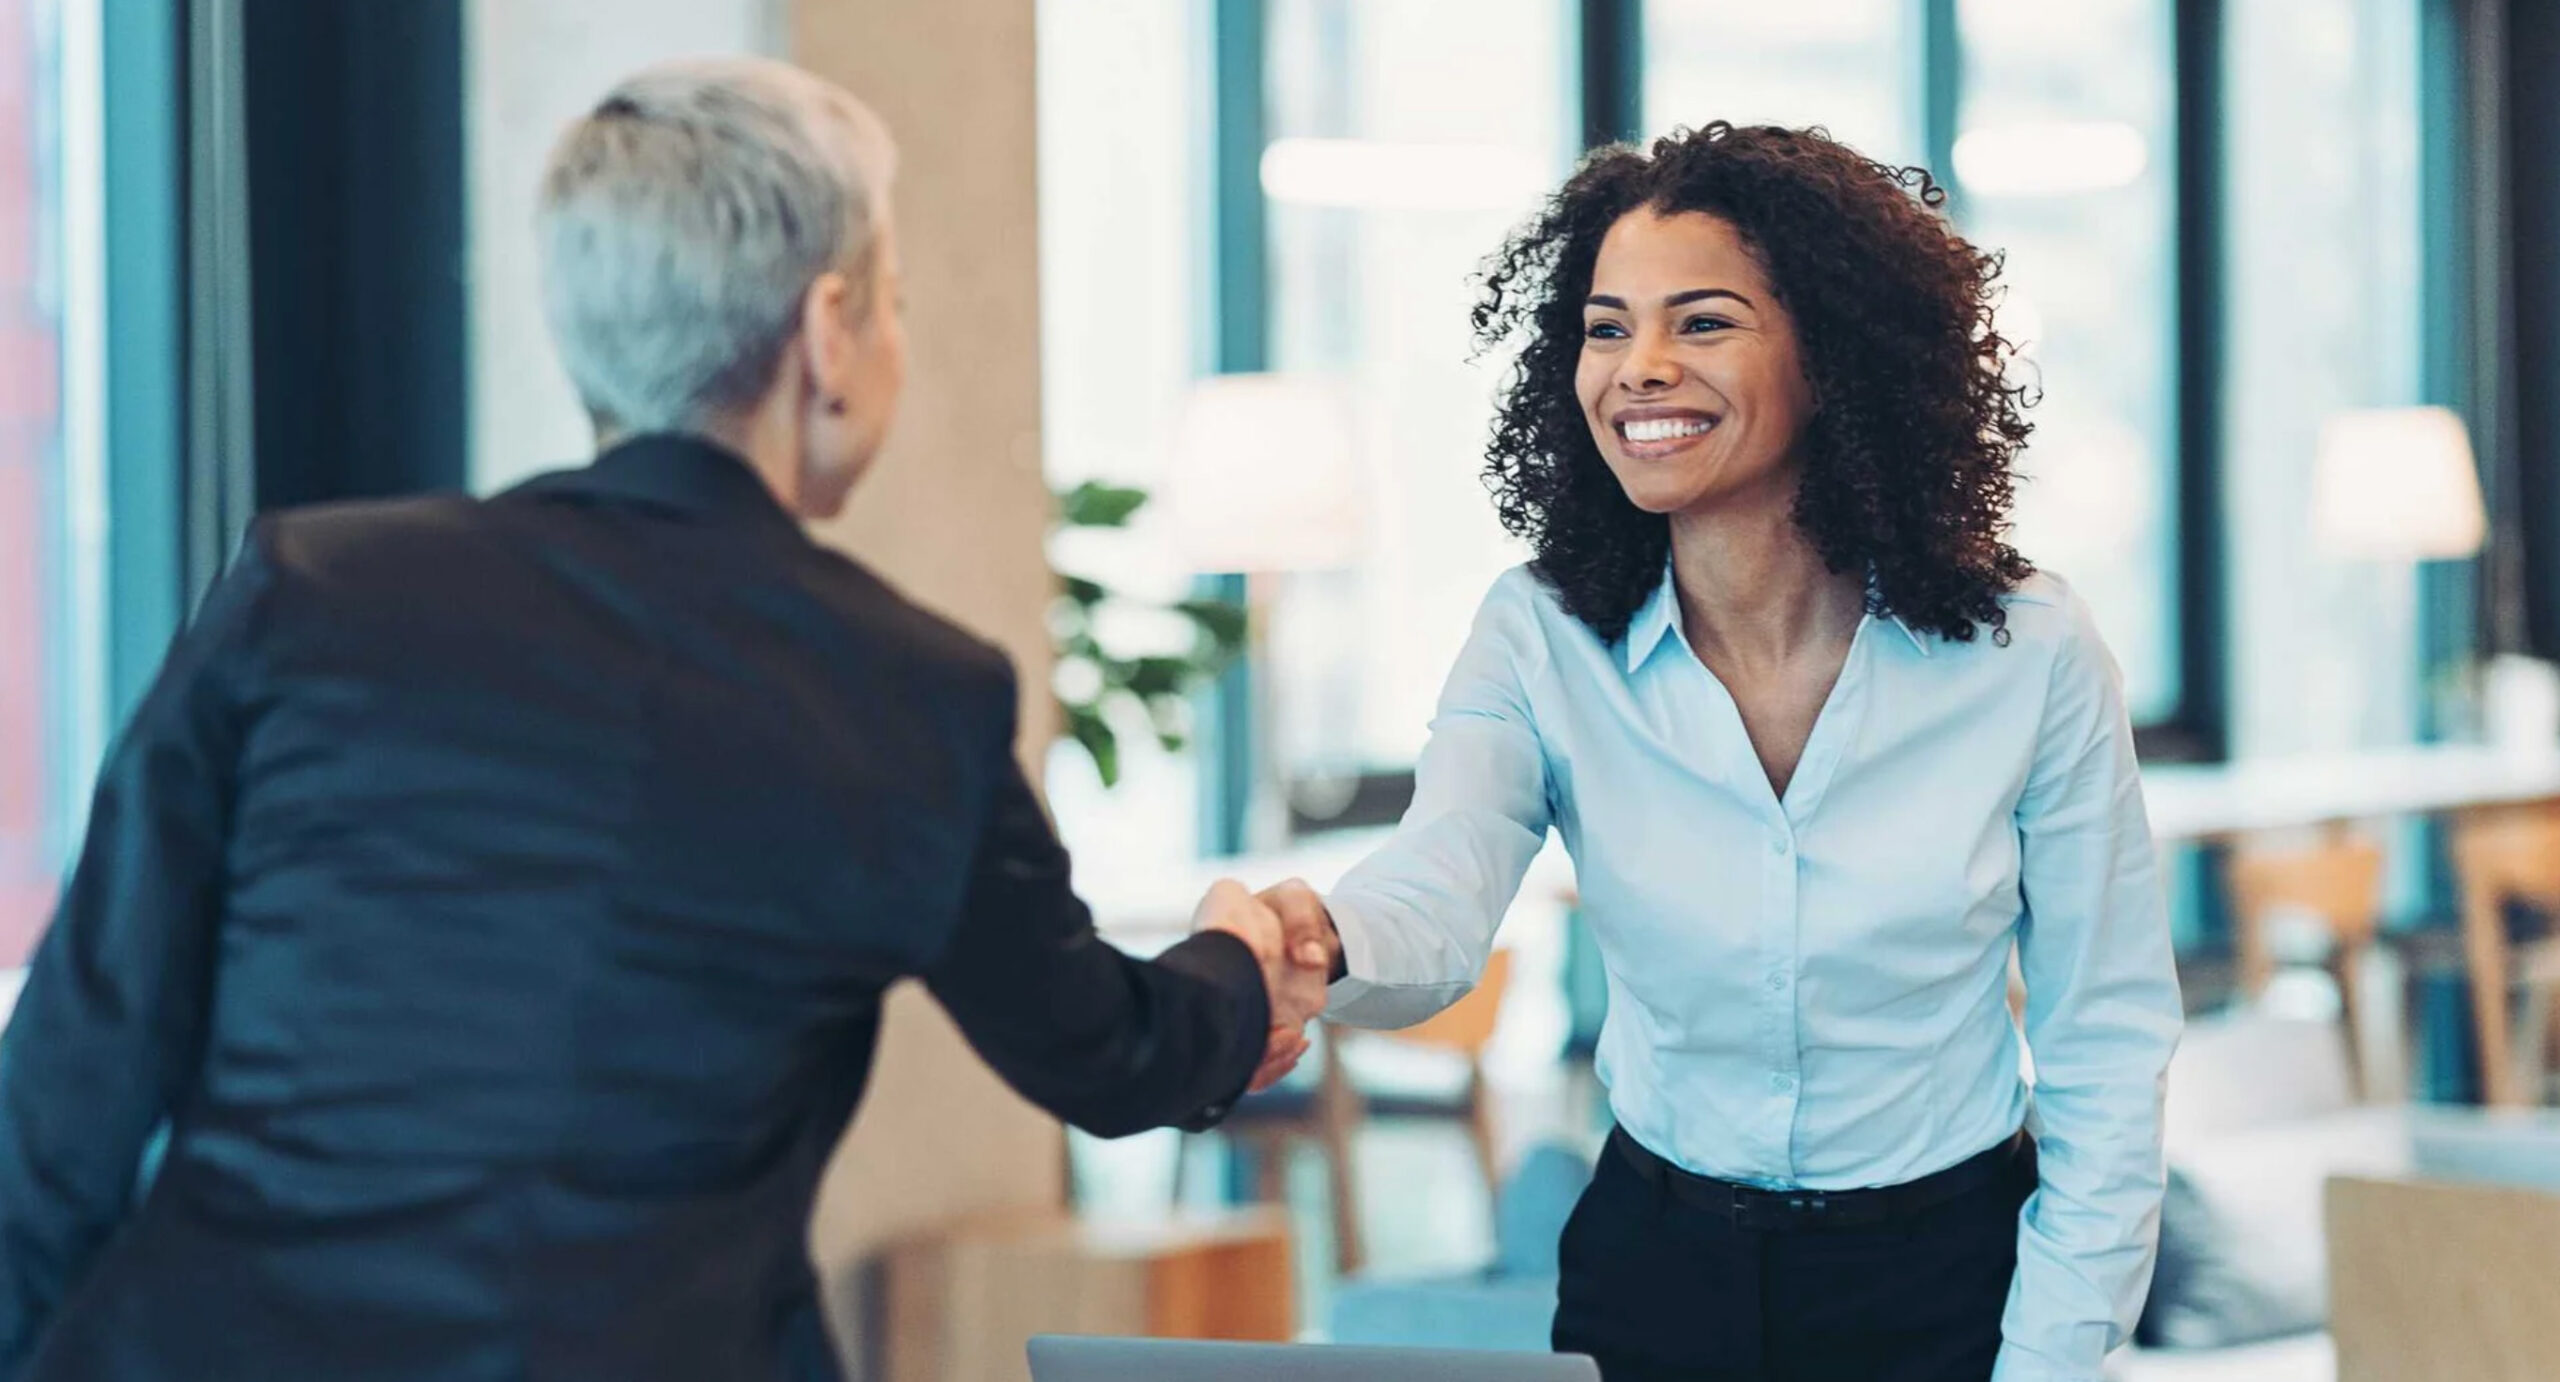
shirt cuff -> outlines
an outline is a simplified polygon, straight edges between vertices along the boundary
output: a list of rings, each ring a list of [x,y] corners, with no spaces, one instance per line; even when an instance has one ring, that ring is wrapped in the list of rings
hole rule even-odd
[[[1992,1382],[2105,1382],[2102,1369],[2058,1364],[2027,1352],[2011,1344],[2004,1343],[1996,1358]]]
[[[1242,1010],[1235,1015],[1236,1048],[1227,1056],[1228,1070],[1212,1076],[1212,1088],[1225,1092],[1175,1125],[1188,1132],[1205,1132],[1222,1122],[1245,1093],[1266,1049],[1271,1014],[1260,962],[1244,940],[1224,931],[1199,931],[1157,957],[1156,963],[1165,969],[1199,981],[1227,996]]]
[[[1340,1018],[1377,987],[1374,950],[1366,928],[1355,908],[1346,908],[1339,899],[1327,896],[1324,902],[1342,949],[1345,977],[1328,986],[1326,1016]]]

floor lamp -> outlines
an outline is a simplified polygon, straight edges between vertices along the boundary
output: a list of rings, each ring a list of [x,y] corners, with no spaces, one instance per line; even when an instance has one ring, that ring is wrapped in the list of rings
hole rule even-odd
[[[1177,424],[1164,493],[1174,541],[1183,562],[1197,574],[1241,574],[1246,581],[1253,732],[1245,846],[1258,852],[1284,846],[1289,834],[1283,763],[1278,762],[1275,713],[1280,709],[1270,635],[1284,583],[1295,574],[1342,570],[1356,564],[1366,538],[1366,486],[1348,392],[1339,383],[1318,377],[1281,374],[1234,374],[1207,377],[1192,389]]]

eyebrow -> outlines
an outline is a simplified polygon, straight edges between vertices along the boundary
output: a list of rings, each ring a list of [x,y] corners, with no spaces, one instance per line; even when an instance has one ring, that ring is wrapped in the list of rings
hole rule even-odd
[[[1714,298],[1726,298],[1756,310],[1756,305],[1747,297],[1732,290],[1720,288],[1688,289],[1664,299],[1664,307],[1676,307]],[[1586,306],[1622,311],[1630,310],[1625,300],[1612,296],[1595,294],[1586,299]]]

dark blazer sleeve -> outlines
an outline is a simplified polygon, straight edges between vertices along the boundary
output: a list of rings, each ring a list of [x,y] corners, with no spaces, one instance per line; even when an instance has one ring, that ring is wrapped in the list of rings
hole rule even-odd
[[[145,1148],[197,1069],[203,1040],[240,742],[236,693],[245,635],[272,579],[255,536],[166,658],[160,674],[108,756],[92,803],[84,847],[0,1044],[0,1380],[16,1376],[64,1299],[84,1277],[133,1201]]]
[[[1096,935],[1089,911],[1072,891],[1069,859],[1013,755],[1013,678],[1008,674],[998,761],[961,919],[944,955],[923,977],[978,1053],[1024,1097],[1094,1135],[1115,1137],[1170,1124],[1198,1130],[1216,1123],[1241,1093],[1265,1050],[1271,1014],[1259,964],[1245,943],[1223,932],[1193,935],[1149,963],[1126,956]]]

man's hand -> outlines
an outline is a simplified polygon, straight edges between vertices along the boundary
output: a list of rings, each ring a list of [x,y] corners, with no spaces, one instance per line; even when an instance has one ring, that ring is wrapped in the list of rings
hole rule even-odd
[[[1285,948],[1294,973],[1291,983],[1312,984],[1319,1012],[1325,987],[1345,975],[1340,939],[1320,895],[1302,880],[1290,879],[1257,895],[1257,900],[1275,912],[1281,921]],[[1276,1027],[1264,1060],[1257,1070],[1251,1087],[1258,1091],[1285,1078],[1310,1048],[1302,1029],[1293,1032]]]
[[[1291,955],[1299,964],[1320,968],[1329,984],[1347,976],[1341,939],[1320,894],[1301,879],[1289,879],[1259,893],[1258,899],[1278,914]]]
[[[1283,923],[1281,913],[1231,880],[1222,880],[1211,888],[1194,914],[1195,930],[1222,930],[1245,941],[1263,967],[1272,1020],[1263,1061],[1258,1065],[1249,1088],[1259,1092],[1285,1076],[1310,1047],[1304,1029],[1324,1008],[1329,958],[1321,942],[1308,933],[1292,937]]]

